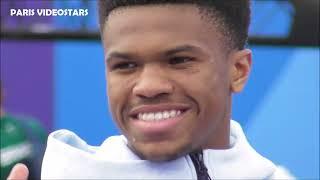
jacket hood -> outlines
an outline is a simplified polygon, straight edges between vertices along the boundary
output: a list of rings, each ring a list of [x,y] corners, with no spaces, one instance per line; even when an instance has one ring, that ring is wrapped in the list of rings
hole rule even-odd
[[[142,160],[137,156],[128,148],[125,136],[113,136],[106,139],[101,146],[90,146],[73,132],[66,130],[59,130],[50,134],[48,138],[47,149],[44,158],[42,168],[42,179],[137,179],[196,179],[197,176],[192,162],[188,154],[187,155],[171,161],[159,162],[154,162],[146,160]],[[232,120],[231,123],[230,144],[230,148],[222,150],[206,149],[203,152],[204,162],[207,167],[209,175],[214,179],[266,179],[272,176],[277,168],[273,163],[256,152],[249,144],[239,124]]]

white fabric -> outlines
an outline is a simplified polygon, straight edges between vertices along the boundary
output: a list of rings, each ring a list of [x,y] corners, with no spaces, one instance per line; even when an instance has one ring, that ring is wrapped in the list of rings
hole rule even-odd
[[[41,178],[44,179],[196,179],[197,177],[193,163],[188,155],[179,158],[175,160],[163,162],[153,162],[139,159],[127,146],[127,139],[123,136],[114,136],[107,138],[101,146],[97,147],[88,145],[74,133],[67,130],[59,130],[49,134],[47,149],[43,161]],[[231,121],[231,148],[226,150],[220,150],[208,149],[204,150],[204,162],[212,179],[294,179],[284,168],[279,168],[270,161],[260,155],[249,145],[239,124],[235,121]]]

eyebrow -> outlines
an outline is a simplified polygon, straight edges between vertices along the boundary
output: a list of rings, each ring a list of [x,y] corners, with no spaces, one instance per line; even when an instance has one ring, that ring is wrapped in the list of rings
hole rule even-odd
[[[202,52],[201,51],[201,49],[199,47],[191,45],[180,45],[182,46],[178,46],[165,52],[165,55],[168,56],[181,52],[186,51]]]
[[[129,54],[122,53],[118,52],[111,52],[111,53],[106,55],[105,62],[108,62],[109,60],[109,59],[114,58],[125,59],[123,60],[127,59],[131,59],[131,55]]]
[[[201,52],[201,49],[199,47],[191,45],[183,45],[175,47],[172,49],[170,49],[164,52],[165,56],[168,56],[173,55],[180,52],[188,51]],[[114,51],[109,54],[107,54],[105,61],[107,62],[112,58],[117,58],[125,60],[128,59],[132,59],[134,56],[129,53],[123,53]]]

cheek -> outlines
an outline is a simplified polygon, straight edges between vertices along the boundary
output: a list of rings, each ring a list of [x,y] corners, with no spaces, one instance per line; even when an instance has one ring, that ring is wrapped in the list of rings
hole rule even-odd
[[[197,127],[198,130],[209,129],[215,126],[214,124],[219,120],[223,119],[226,109],[226,104],[228,97],[228,77],[224,70],[219,71],[212,68],[212,69],[207,68],[206,70],[204,67],[202,71],[189,77],[187,82],[189,82],[188,94],[192,97],[197,104],[198,112],[198,118],[199,118],[194,127]]]
[[[216,73],[214,77],[206,77],[206,82],[208,83],[203,84],[204,88],[205,89],[201,92],[204,94],[208,94],[207,95],[206,97],[202,96],[203,98],[201,101],[201,107],[203,110],[203,118],[211,118],[207,121],[219,121],[219,119],[223,118],[226,110],[227,100],[228,102],[229,92],[228,79],[226,74],[224,73]]]
[[[185,81],[184,83],[186,87],[188,87],[189,94],[193,97],[198,104],[202,106],[205,105],[215,105],[221,101],[227,95],[228,87],[227,78],[224,74],[220,74],[211,70],[207,70],[207,71],[204,70],[201,72],[188,77]]]
[[[109,74],[107,80],[107,87],[109,103],[110,110],[112,114],[114,120],[118,122],[117,123],[121,122],[122,118],[122,112],[125,107],[130,91],[129,87],[127,87],[127,85],[126,81],[119,77],[115,76]]]
[[[122,77],[123,76],[117,75],[111,75],[109,74],[107,78],[108,94],[111,101],[111,99],[114,101],[118,103],[117,101],[120,100],[126,99],[126,98],[130,92],[131,88],[130,87],[130,79]]]

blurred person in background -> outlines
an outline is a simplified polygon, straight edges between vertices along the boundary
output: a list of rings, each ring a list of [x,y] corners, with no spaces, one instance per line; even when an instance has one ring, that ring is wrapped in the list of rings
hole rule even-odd
[[[46,130],[42,127],[38,121],[32,118],[26,117],[22,117],[15,115],[10,114],[5,112],[3,103],[4,99],[4,94],[2,85],[0,83],[0,119],[1,127],[0,125],[1,151],[1,180],[3,180],[7,178],[11,169],[14,165],[18,163],[22,163],[28,166],[30,172],[29,177],[31,179],[40,179],[41,164],[45,148],[47,136]]]

